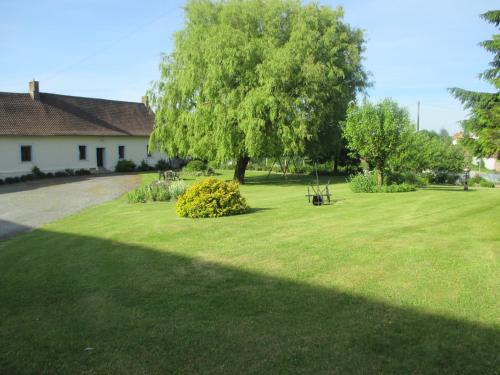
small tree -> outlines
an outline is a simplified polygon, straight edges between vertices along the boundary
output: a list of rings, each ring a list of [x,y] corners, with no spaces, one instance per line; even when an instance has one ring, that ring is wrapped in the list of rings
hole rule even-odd
[[[383,185],[387,162],[391,156],[397,155],[407,143],[408,136],[409,138],[413,130],[407,110],[399,107],[397,103],[390,99],[386,99],[376,104],[373,104],[365,100],[361,106],[353,104],[349,107],[344,128],[344,136],[350,149],[358,153],[360,157],[367,159],[369,163],[375,165],[380,174],[379,184]]]
[[[456,173],[462,171],[467,162],[466,155],[464,149],[461,145],[454,145],[450,136],[442,131],[439,134],[433,131],[421,130],[422,131],[410,133],[405,144],[398,153],[392,156],[389,160],[388,165],[391,171],[398,173],[406,171],[412,171],[418,173],[430,170],[436,174],[441,173]]]
[[[340,121],[344,120],[347,106],[367,84],[366,74],[362,66],[363,36],[361,30],[352,28],[344,22],[342,8],[335,9],[313,3],[304,5],[295,0],[192,0],[185,3],[185,27],[175,34],[174,52],[163,58],[160,65],[161,77],[150,92],[151,101],[156,114],[156,124],[150,140],[150,146],[174,155],[190,156],[210,160],[236,160],[234,178],[243,184],[246,167],[251,157],[265,157],[313,155],[317,144],[334,143]]]

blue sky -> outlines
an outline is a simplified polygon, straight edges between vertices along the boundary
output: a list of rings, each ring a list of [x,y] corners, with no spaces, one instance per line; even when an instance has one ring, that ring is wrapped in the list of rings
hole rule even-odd
[[[26,92],[29,79],[39,79],[41,91],[80,96],[87,96],[121,100],[139,101],[153,80],[157,78],[160,53],[172,51],[172,33],[183,26],[182,1],[136,0],[0,0],[0,91]],[[412,118],[416,119],[416,102],[421,100],[421,128],[437,130],[444,128],[451,133],[459,129],[458,122],[466,116],[459,103],[447,93],[446,88],[454,86],[476,90],[491,90],[490,86],[477,79],[478,74],[485,69],[492,56],[477,45],[496,31],[494,27],[479,18],[479,14],[499,6],[494,0],[404,0],[353,0],[333,1],[321,0],[321,4],[344,7],[346,22],[365,30],[367,42],[365,67],[371,72],[374,84],[368,93],[373,100],[391,96],[410,110]]]

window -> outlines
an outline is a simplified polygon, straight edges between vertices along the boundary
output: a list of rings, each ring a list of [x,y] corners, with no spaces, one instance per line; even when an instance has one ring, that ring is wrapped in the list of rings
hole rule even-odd
[[[28,162],[32,161],[32,146],[23,145],[22,147],[21,145],[21,161],[24,162]]]
[[[86,154],[87,150],[87,147],[84,145],[80,145],[79,147],[78,145],[79,151],[79,160],[86,160],[87,158]]]
[[[118,146],[118,149],[119,159],[124,159],[125,157],[125,146]]]

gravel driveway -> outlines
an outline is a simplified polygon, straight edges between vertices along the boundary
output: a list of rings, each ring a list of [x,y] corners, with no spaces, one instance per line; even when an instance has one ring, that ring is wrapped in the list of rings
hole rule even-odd
[[[140,181],[140,175],[102,175],[96,176],[61,178],[46,180],[40,180],[0,186],[0,239],[5,238],[15,233],[32,229],[44,224],[75,213],[88,207],[114,199],[138,185]]]

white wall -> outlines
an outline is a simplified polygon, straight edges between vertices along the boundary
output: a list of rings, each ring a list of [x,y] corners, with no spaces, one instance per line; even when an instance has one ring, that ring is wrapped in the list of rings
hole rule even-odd
[[[31,172],[33,166],[37,166],[44,172],[53,172],[67,168],[76,169],[97,169],[96,148],[100,147],[104,148],[104,169],[113,170],[118,160],[118,145],[125,145],[125,159],[132,160],[138,165],[144,159],[152,166],[161,158],[167,159],[166,155],[154,153],[148,158],[147,151],[148,137],[142,137],[118,136],[114,137],[86,136],[0,136],[0,178],[22,175]],[[32,145],[32,162],[21,162],[21,145]],[[87,145],[87,160],[79,160],[79,145]]]
[[[496,170],[497,164],[497,159],[492,157],[488,158],[482,158],[485,168],[489,169],[490,170]],[[472,162],[472,164],[477,165],[479,165],[481,159],[477,158],[478,157],[473,157]]]

